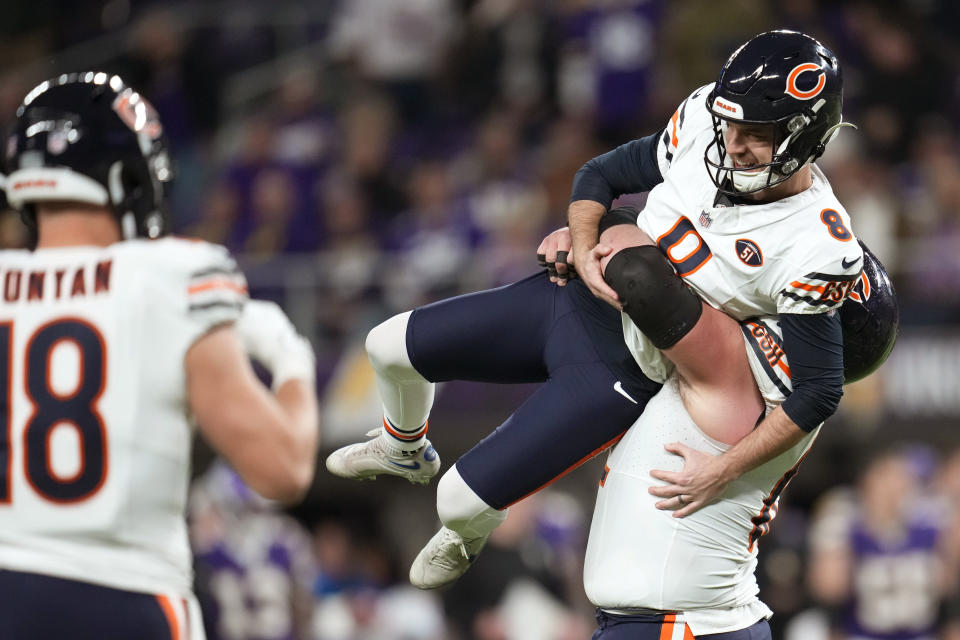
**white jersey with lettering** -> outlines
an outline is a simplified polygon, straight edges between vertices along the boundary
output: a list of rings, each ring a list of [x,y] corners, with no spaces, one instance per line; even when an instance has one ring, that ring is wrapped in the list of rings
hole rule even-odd
[[[198,241],[169,239],[123,241],[105,248],[79,247],[0,252],[0,391],[3,395],[0,458],[0,567],[150,593],[168,593],[190,598],[192,571],[184,514],[193,430],[188,414],[184,357],[189,347],[212,328],[237,319],[246,296],[246,283],[225,248]]]
[[[694,92],[680,105],[668,124],[657,148],[657,160],[664,180],[651,191],[637,225],[652,238],[684,279],[703,300],[738,320],[783,313],[816,314],[838,308],[855,285],[863,266],[862,251],[851,229],[849,216],[836,198],[824,174],[812,163],[812,186],[798,194],[767,204],[741,205],[720,196],[704,165],[704,155],[714,136],[711,116],[705,101],[713,85],[707,85]],[[623,324],[626,343],[647,375],[662,381],[672,369],[624,313]],[[720,162],[713,147],[714,160]]]
[[[672,512],[655,509],[658,499],[648,493],[649,487],[661,483],[650,476],[652,469],[680,471],[684,460],[664,450],[667,443],[678,442],[716,456],[730,447],[702,433],[687,413],[678,389],[677,376],[672,375],[610,454],[598,494],[585,559],[584,579],[587,596],[598,608],[625,613],[646,609],[679,612],[695,636],[743,629],[772,614],[759,597],[755,575],[758,539],[769,530],[770,523],[776,514],[779,497],[819,431],[819,427],[786,452],[733,481],[716,502],[684,518],[672,518]],[[769,409],[780,404],[791,391],[786,358],[782,353],[779,327],[774,317],[741,322],[749,364]]]

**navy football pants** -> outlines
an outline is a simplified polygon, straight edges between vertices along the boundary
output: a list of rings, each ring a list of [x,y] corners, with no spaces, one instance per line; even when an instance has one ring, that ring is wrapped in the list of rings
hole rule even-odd
[[[591,640],[661,640],[665,638],[670,640],[681,637],[685,640],[772,640],[771,631],[767,620],[760,620],[748,628],[736,631],[714,634],[695,636],[685,627],[682,631],[677,628],[672,615],[657,614],[628,616],[611,614],[597,609],[596,618],[599,627],[592,636]]]
[[[132,640],[174,640],[180,638],[179,630],[175,630],[176,620],[171,618],[156,595],[127,591],[71,580],[30,573],[0,570],[0,638],[7,640]]]
[[[590,334],[585,329],[572,286],[585,286],[576,281],[561,288],[550,282],[545,271],[505,287],[457,297],[416,309],[409,320],[406,337],[408,354],[416,370],[431,382],[462,380],[501,383],[545,383],[501,425],[456,462],[461,478],[489,505],[500,510],[539,489],[614,443],[633,423],[660,386],[649,381],[641,388],[633,385],[629,392],[635,403],[614,389],[619,379],[602,360]],[[618,348],[624,359],[630,359],[620,329],[612,333],[618,344],[604,345],[606,354]],[[619,314],[611,309],[610,321],[619,324]]]

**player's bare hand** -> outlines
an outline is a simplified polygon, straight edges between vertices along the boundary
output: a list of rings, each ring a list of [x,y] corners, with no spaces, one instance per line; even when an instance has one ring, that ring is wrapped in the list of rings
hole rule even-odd
[[[578,274],[594,295],[618,309],[623,309],[617,294],[603,279],[602,263],[605,264],[605,260],[613,251],[612,247],[598,243],[591,251],[587,253],[586,258],[581,260],[577,268]]]
[[[673,511],[673,516],[680,518],[687,516],[716,500],[719,495],[725,490],[730,481],[727,477],[726,466],[722,457],[708,454],[694,449],[684,444],[675,442],[665,446],[666,450],[685,459],[683,469],[678,472],[659,470],[652,470],[650,476],[668,484],[650,487],[649,493],[663,499],[656,503],[657,509]]]
[[[573,266],[574,260],[570,232],[568,227],[563,227],[551,233],[544,238],[537,249],[537,258],[540,265],[547,268],[551,282],[564,287],[568,280],[577,276]]]

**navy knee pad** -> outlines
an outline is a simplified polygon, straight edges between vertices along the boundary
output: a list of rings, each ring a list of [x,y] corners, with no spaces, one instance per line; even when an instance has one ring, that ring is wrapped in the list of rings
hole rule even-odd
[[[607,265],[604,274],[605,280],[618,294],[624,311],[658,349],[671,348],[695,326],[702,312],[702,301],[676,274],[673,268],[657,247],[649,245],[624,249],[616,253]]]

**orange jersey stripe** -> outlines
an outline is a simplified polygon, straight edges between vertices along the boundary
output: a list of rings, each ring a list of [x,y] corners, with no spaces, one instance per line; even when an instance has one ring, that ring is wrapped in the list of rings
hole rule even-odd
[[[808,291],[816,291],[819,293],[823,294],[825,290],[825,286],[819,286],[808,284],[804,284],[797,281],[793,281],[790,286]]]
[[[665,617],[661,627],[659,640],[673,640],[673,633],[675,624],[676,614],[667,614]]]
[[[228,280],[216,280],[193,285],[188,288],[188,295],[191,295],[211,290],[222,289],[233,291],[240,294],[247,294],[247,287]]]
[[[677,123],[679,116],[679,109],[671,116],[671,144],[675,149],[678,145],[679,141],[677,135]]]
[[[171,631],[171,640],[181,640],[179,622],[176,613],[172,604],[167,596],[157,594],[156,597],[159,604],[165,616]]]
[[[776,503],[775,494],[778,496],[782,493],[790,479],[793,477],[801,464],[810,452],[813,444],[819,436],[819,432],[811,442],[807,450],[788,471],[784,473],[764,499],[763,502],[764,506],[758,515],[762,516],[767,511],[771,512],[771,518],[762,523],[754,522],[748,541],[747,551],[752,552],[754,547],[754,543],[758,541],[760,537],[769,531],[769,527],[772,520],[776,515],[778,507]],[[759,532],[760,536],[752,537]]]
[[[777,365],[784,371],[787,376],[792,378],[790,369],[789,368],[781,358],[779,361],[778,359]]]

